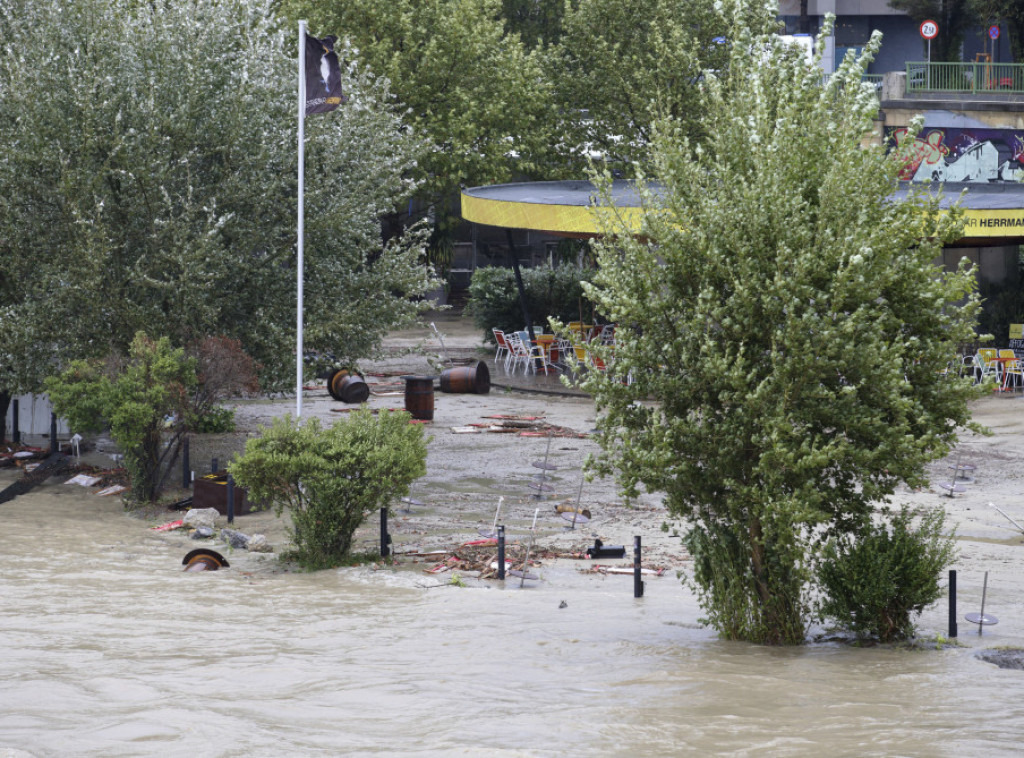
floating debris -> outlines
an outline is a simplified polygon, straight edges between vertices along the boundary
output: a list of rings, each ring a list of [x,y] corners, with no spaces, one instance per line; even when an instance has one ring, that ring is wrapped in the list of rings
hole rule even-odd
[[[230,567],[228,562],[219,552],[201,547],[186,554],[182,562],[185,567],[185,572],[206,571],[215,571],[222,567],[226,568]]]

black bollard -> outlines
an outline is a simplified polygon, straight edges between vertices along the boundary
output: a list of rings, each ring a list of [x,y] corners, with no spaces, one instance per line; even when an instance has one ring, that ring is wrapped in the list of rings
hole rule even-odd
[[[634,537],[634,597],[639,598],[643,597],[644,591],[644,583],[642,579],[641,568],[641,538],[639,535]]]
[[[380,556],[385,557],[389,555],[389,546],[391,538],[388,532],[387,515],[387,507],[382,507],[380,513]]]
[[[189,489],[191,485],[190,454],[190,441],[188,435],[183,439],[182,452],[182,485],[183,489]]]
[[[958,635],[956,609],[956,578],[957,574],[956,570],[949,570],[949,605],[948,628],[948,636],[956,639]]]
[[[505,579],[505,526],[500,524],[497,528],[497,548],[498,550],[497,557],[498,566],[497,571],[497,577],[500,581]]]
[[[227,520],[229,524],[233,524],[234,520],[235,492],[234,481],[232,476],[228,473],[226,485],[227,491],[226,493],[227,497]]]
[[[212,458],[211,465],[211,473],[217,473],[218,469],[219,462],[217,458]]]
[[[19,400],[16,398],[12,400],[12,439],[13,443],[18,444],[21,442],[21,437],[19,419],[20,415],[19,408]]]
[[[50,425],[50,450],[51,454],[59,452],[59,446],[57,438],[57,418],[56,414],[51,412]]]

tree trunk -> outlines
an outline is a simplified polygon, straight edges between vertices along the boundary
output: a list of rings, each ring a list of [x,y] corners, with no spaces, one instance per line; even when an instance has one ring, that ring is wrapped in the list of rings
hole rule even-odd
[[[5,390],[0,392],[0,419],[3,419],[3,428],[0,432],[0,442],[6,441],[6,435],[7,431],[6,424],[6,416],[12,400],[12,395],[10,391]]]

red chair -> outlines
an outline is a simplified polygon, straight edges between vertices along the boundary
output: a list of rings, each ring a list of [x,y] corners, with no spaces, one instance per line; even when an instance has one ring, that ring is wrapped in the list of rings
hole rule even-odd
[[[503,331],[496,328],[491,328],[496,342],[497,347],[495,357],[495,365],[504,358],[504,366],[506,371],[508,371],[508,363],[511,357],[511,349],[509,344]]]

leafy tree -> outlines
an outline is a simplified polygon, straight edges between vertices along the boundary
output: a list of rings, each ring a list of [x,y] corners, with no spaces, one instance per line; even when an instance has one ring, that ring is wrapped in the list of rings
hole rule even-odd
[[[818,70],[775,39],[740,26],[733,30],[727,77],[708,76],[702,107],[709,137],[696,149],[673,122],[663,124],[654,141],[654,169],[643,238],[620,236],[597,244],[600,268],[588,293],[619,327],[608,373],[593,372],[583,383],[598,398],[601,453],[597,470],[617,474],[625,492],[664,491],[669,511],[692,522],[687,541],[696,562],[692,578],[710,623],[727,637],[766,643],[800,643],[809,614],[804,589],[809,576],[808,558],[818,540],[864,528],[876,502],[890,496],[900,481],[917,487],[925,481],[924,464],[950,450],[959,427],[968,423],[969,382],[940,376],[957,344],[970,338],[978,303],[970,270],[943,273],[931,263],[963,223],[959,213],[940,214],[936,200],[919,194],[899,205],[888,200],[900,166],[866,141],[878,103],[859,78],[881,41],[876,34],[859,62],[846,62],[824,87]],[[742,19],[745,0],[732,0],[724,9]],[[609,213],[609,234],[619,230]]]
[[[973,0],[972,11],[978,24],[985,25],[1001,21],[1005,23],[1008,31],[1007,35],[1014,60],[1018,63],[1024,62],[1024,4],[1016,0]]]
[[[188,3],[128,0],[0,0],[0,144],[0,313],[0,388],[30,390],[61,361],[126,351],[136,331],[168,336],[180,347],[215,333],[240,340],[246,352],[262,363],[265,381],[287,385],[294,372],[296,177],[295,57],[266,0],[198,0]],[[390,328],[413,317],[419,307],[406,296],[427,291],[429,282],[414,240],[381,249],[378,218],[414,188],[406,176],[415,164],[417,143],[403,130],[385,85],[353,66],[344,74],[351,103],[333,113],[307,120],[305,307],[307,345],[351,360],[371,352]]]
[[[376,417],[364,409],[350,415],[347,420],[324,429],[315,417],[302,425],[291,419],[279,419],[259,437],[247,441],[245,454],[228,467],[238,483],[249,489],[249,499],[273,504],[279,517],[286,506],[291,514],[297,562],[310,569],[334,567],[350,553],[353,534],[368,514],[388,504],[391,499],[406,494],[412,481],[425,474],[426,446],[421,426],[408,424],[408,413],[383,411]]]
[[[519,35],[524,44],[530,47],[557,43],[561,39],[563,32],[562,20],[564,16],[565,0],[502,0],[502,14],[510,31]]]
[[[885,643],[908,638],[915,632],[912,618],[942,595],[939,577],[955,558],[954,538],[944,533],[945,513],[941,508],[919,515],[904,507],[887,522],[868,526],[855,535],[839,535],[825,544],[818,571],[824,595],[821,605],[822,614],[859,635],[874,637]],[[920,515],[920,522],[914,526],[914,517]]]
[[[547,115],[550,103],[538,54],[526,52],[517,35],[505,33],[500,0],[349,0],[327,3],[308,0],[285,0],[282,6],[292,18],[308,18],[312,28],[349,36],[354,46],[353,54],[376,75],[387,77],[400,104],[407,109],[406,122],[432,146],[417,164],[417,176],[423,180],[422,196],[432,203],[450,196],[459,186],[501,182],[534,169],[536,157],[548,150]]]
[[[196,362],[197,382],[191,395],[186,420],[190,431],[214,433],[233,431],[234,427],[234,410],[217,405],[230,398],[254,394],[259,391],[258,364],[242,350],[241,341],[223,337],[210,337],[188,346],[188,353]]]
[[[577,171],[591,150],[599,152],[611,168],[631,173],[633,162],[648,162],[654,124],[661,118],[675,119],[690,138],[700,138],[704,133],[699,88],[705,69],[722,70],[729,60],[729,46],[725,43],[730,23],[720,4],[710,0],[581,0],[566,7],[563,36],[555,53],[553,78],[558,105],[565,118],[563,141],[575,154]],[[779,26],[768,14],[755,17],[743,10],[747,23],[762,23],[764,31]]]
[[[123,453],[131,488],[131,497],[138,502],[152,502],[159,496],[162,466],[174,447],[173,443],[182,432],[191,388],[196,384],[195,361],[185,357],[183,349],[173,349],[167,337],[153,340],[141,332],[135,336],[126,359],[113,356],[105,360],[75,361],[60,375],[47,378],[45,384],[56,413],[67,419],[72,429],[83,431],[99,431],[109,423],[111,436]]]
[[[526,303],[532,318],[536,318],[540,324],[545,324],[550,317],[565,322],[579,319],[581,310],[585,319],[591,318],[593,305],[584,296],[582,283],[592,278],[594,273],[593,269],[582,269],[573,265],[562,265],[555,268],[539,267],[522,271]],[[503,331],[515,331],[523,328],[524,319],[513,271],[507,268],[488,267],[475,270],[470,286],[470,298],[467,308],[476,326],[481,329],[486,339],[493,341],[492,329],[497,328]]]
[[[938,35],[932,42],[932,60],[955,62],[961,60],[961,46],[966,32],[970,27],[978,22],[973,4],[974,0],[889,0],[889,5],[894,9],[906,12],[916,23],[931,19],[939,25]]]

